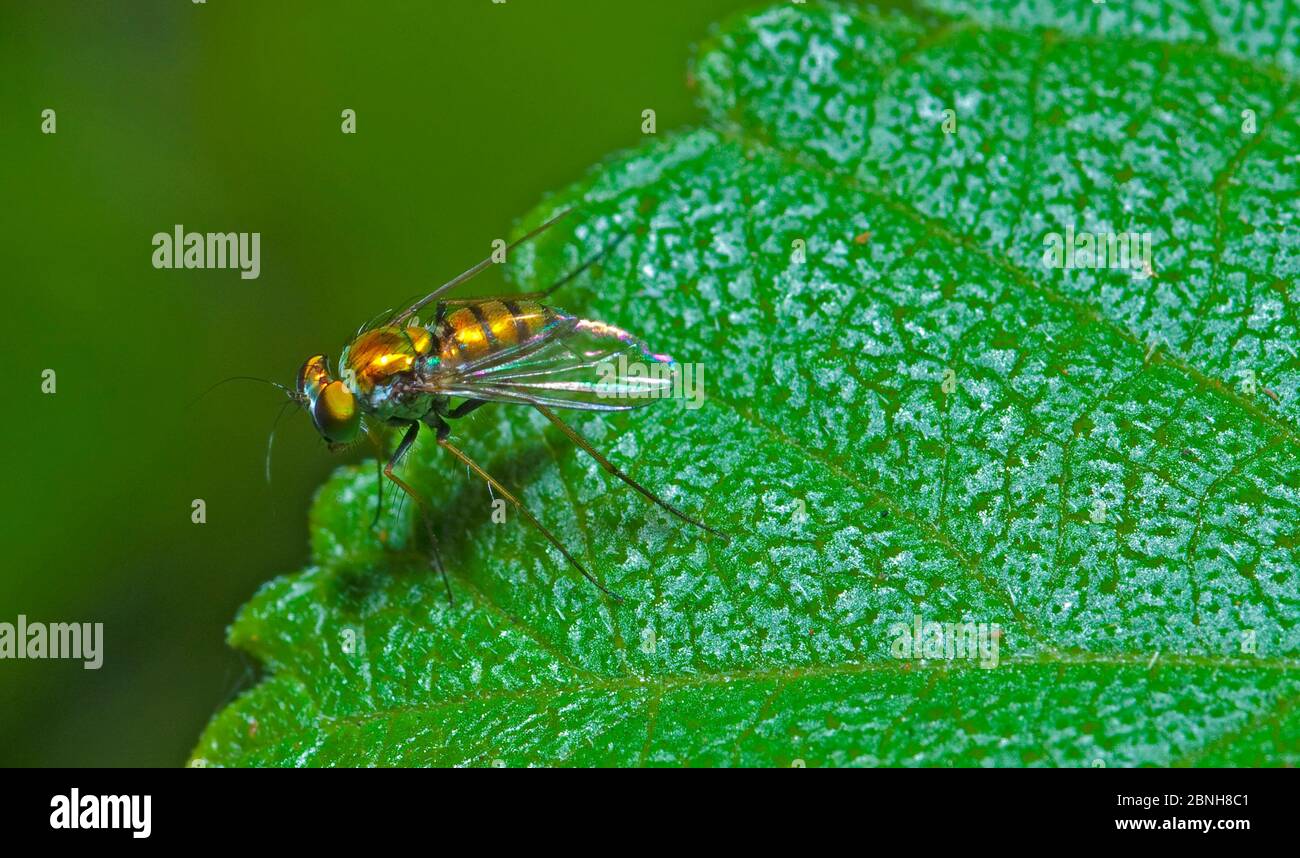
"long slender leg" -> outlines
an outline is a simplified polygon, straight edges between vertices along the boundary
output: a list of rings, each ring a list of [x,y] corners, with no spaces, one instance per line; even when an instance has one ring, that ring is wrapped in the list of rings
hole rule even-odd
[[[563,432],[577,445],[593,458],[605,470],[630,486],[645,498],[679,519],[697,527],[730,543],[730,536],[696,519],[664,500],[636,481],[608,460],[584,438],[562,420],[548,407],[541,405],[533,406]]]
[[[603,593],[618,603],[623,603],[622,598],[606,588],[588,571],[551,531],[546,528],[510,491],[466,454],[446,439],[447,424],[443,423],[438,428],[438,443],[488,483],[499,494],[516,508],[583,576]]]
[[[443,284],[396,315],[389,324],[401,325],[405,320],[444,293],[468,281],[493,264],[493,257],[490,255],[485,259]],[[521,244],[544,232],[571,213],[574,209],[566,209],[507,246],[505,251],[508,253]]]
[[[387,453],[380,433],[371,426],[366,427],[367,434],[377,451],[376,461],[377,475],[377,497],[376,510],[371,526],[372,530],[378,526],[382,516],[384,488],[383,482],[384,476],[384,470],[383,463]]]
[[[447,299],[439,302],[436,318],[441,319],[447,307],[457,307],[492,300],[536,300],[545,298],[572,281],[593,265],[602,259],[630,233],[623,233],[610,241],[599,251],[589,259],[545,289],[528,292],[460,299]]]
[[[432,512],[426,500],[408,484],[394,473],[395,467],[417,438],[420,425],[419,421],[411,421],[407,430],[397,448],[383,469],[382,473],[417,503],[430,541],[431,557],[434,566],[441,576],[445,586],[449,603],[453,601],[448,577],[439,552],[432,522]]]

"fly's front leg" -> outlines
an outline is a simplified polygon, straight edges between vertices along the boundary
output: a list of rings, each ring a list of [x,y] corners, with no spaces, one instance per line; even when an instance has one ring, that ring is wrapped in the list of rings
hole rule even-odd
[[[371,530],[377,528],[382,517],[383,501],[383,494],[384,464],[387,454],[381,433],[367,424],[366,431],[377,452],[376,458],[377,478],[377,498],[375,515],[372,521]]]
[[[393,482],[417,504],[424,522],[429,539],[432,564],[441,576],[445,586],[449,603],[452,603],[452,594],[448,577],[439,552],[432,522],[432,512],[427,501],[406,482],[394,473],[394,469],[413,444],[419,434],[420,422],[412,420],[396,450],[382,470],[383,475]]]

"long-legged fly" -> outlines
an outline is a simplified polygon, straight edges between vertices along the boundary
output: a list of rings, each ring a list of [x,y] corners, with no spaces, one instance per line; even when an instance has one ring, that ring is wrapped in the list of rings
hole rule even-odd
[[[492,402],[529,406],[537,410],[608,472],[675,517],[725,540],[727,536],[670,504],[615,466],[555,413],[555,409],[621,411],[649,403],[671,385],[671,358],[651,352],[644,342],[616,326],[571,315],[540,302],[595,262],[598,255],[543,291],[485,298],[449,299],[442,297],[494,263],[490,256],[382,322],[363,329],[341,352],[339,377],[332,377],[326,355],[313,355],[301,366],[291,398],[307,408],[316,428],[333,450],[382,425],[404,428],[404,434],[381,472],[420,507],[429,531],[433,563],[446,581],[446,572],[434,543],[428,502],[393,470],[415,441],[423,424],[436,433],[437,443],[487,483],[549,541],[583,577],[616,601],[622,600],[602,585],[558,538],[511,492],[449,439],[451,421]],[[506,247],[507,252],[544,231],[567,215],[566,210]],[[659,365],[668,372],[626,372],[633,362]],[[433,303],[433,320],[422,325],[417,313]]]

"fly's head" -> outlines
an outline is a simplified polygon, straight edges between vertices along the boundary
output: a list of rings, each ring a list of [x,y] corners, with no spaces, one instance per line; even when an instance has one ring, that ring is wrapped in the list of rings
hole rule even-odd
[[[334,451],[354,441],[360,428],[361,417],[359,405],[354,394],[343,381],[334,379],[330,374],[326,355],[314,355],[305,362],[297,375],[296,398],[307,407],[317,430]]]

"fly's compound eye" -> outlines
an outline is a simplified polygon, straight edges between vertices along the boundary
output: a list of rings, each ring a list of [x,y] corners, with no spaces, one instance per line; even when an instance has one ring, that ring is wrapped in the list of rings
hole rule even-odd
[[[331,443],[349,443],[356,437],[360,424],[360,415],[354,395],[341,381],[332,381],[322,388],[311,404],[311,415],[317,429],[324,438]]]

